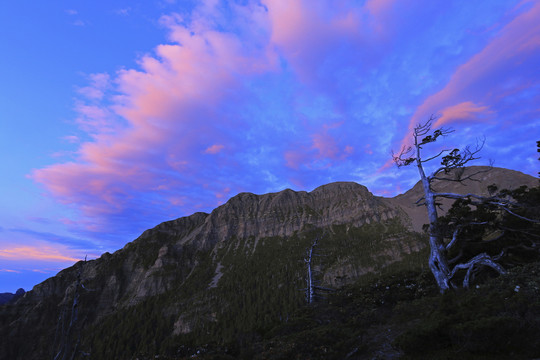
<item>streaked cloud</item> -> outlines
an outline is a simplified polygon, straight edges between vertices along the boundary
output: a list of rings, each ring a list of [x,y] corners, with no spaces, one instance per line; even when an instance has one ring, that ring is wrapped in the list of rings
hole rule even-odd
[[[66,141],[73,144],[74,143],[78,143],[80,142],[80,138],[78,136],[74,135],[67,135],[61,138]]]
[[[21,273],[21,272],[17,270],[5,269],[0,269],[0,272],[11,273]]]
[[[224,146],[224,145],[219,144],[215,144],[207,148],[204,152],[204,153],[209,154],[216,154],[223,150]]]
[[[80,94],[87,98],[91,100],[98,100],[102,99],[106,90],[110,88],[110,77],[108,74],[100,73],[92,74],[88,75],[89,82],[90,82],[88,86],[82,87],[77,90]]]
[[[488,106],[482,106],[472,103],[474,102],[467,101],[446,108],[440,111],[440,116],[437,120],[433,125],[434,128],[442,127],[444,124],[451,123],[460,122],[458,121],[470,122],[488,120],[488,115],[492,114],[492,111],[490,111]]]
[[[70,23],[72,24],[72,25],[80,27],[86,26],[87,24],[86,22],[80,19],[78,19]]]
[[[114,11],[115,13],[116,14],[122,16],[129,16],[132,10],[132,8],[130,7],[124,7],[126,8],[121,8]]]
[[[29,260],[46,261],[76,262],[78,259],[62,253],[61,249],[49,245],[33,246],[22,246],[14,245],[11,247],[6,247],[0,248],[0,258],[8,260],[18,260],[25,261]]]

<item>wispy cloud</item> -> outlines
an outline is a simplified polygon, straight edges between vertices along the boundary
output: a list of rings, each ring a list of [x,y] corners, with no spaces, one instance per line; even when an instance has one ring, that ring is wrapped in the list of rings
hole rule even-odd
[[[207,148],[204,152],[204,153],[209,154],[216,154],[223,150],[224,146],[224,145],[219,144],[215,144]]]
[[[32,230],[33,229],[19,228],[10,228],[5,230],[11,232],[15,237],[18,234],[22,234],[37,240],[57,245],[66,248],[68,247],[73,248],[79,247],[80,248],[86,248],[97,245],[95,243],[79,238],[72,236],[61,235],[49,232]],[[38,221],[45,225],[50,224],[54,221],[46,218],[38,219]],[[59,220],[67,225],[73,225],[73,222],[66,219],[61,219]],[[2,238],[8,239],[8,235]],[[36,221],[36,218],[31,220]]]
[[[87,24],[86,22],[80,19],[78,19],[70,23],[72,24],[72,25],[80,27],[86,26]]]
[[[29,260],[48,261],[77,262],[79,259],[63,254],[60,249],[48,245],[38,246],[16,246],[0,248],[0,258],[10,260],[20,260],[25,261]]]
[[[0,272],[11,273],[21,273],[21,272],[17,270],[5,269],[0,269]]]
[[[78,89],[76,91],[88,99],[93,100],[99,100],[103,98],[105,91],[111,87],[110,81],[110,77],[108,74],[100,73],[88,75],[89,85]]]
[[[115,14],[122,16],[129,16],[132,10],[131,7],[125,7],[127,8],[122,8],[115,10]]]
[[[80,142],[80,138],[78,136],[74,135],[67,135],[63,137],[62,138],[62,139],[68,142],[73,144],[78,143]]]

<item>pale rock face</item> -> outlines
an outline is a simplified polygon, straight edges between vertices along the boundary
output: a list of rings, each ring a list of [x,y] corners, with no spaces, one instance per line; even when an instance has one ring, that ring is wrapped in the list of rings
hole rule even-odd
[[[338,224],[350,224],[357,227],[364,224],[388,219],[397,216],[402,210],[388,206],[381,198],[374,197],[364,186],[350,182],[342,182],[321,186],[310,193],[304,192],[295,192],[288,189],[278,193],[266,194],[260,196],[248,193],[242,193],[232,198],[225,204],[214,210],[206,219],[202,227],[185,238],[183,242],[195,241],[202,245],[212,246],[219,241],[225,241],[232,237],[241,238],[258,237],[288,236],[308,225],[323,227]]]
[[[182,315],[175,321],[174,326],[173,335],[185,334],[190,333],[192,330],[192,326],[191,321],[190,321],[183,315]]]

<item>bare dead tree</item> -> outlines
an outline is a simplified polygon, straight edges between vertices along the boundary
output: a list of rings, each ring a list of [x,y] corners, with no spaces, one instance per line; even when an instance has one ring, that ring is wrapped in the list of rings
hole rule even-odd
[[[454,132],[452,129],[442,128],[434,130],[431,129],[437,117],[431,116],[429,120],[422,124],[418,124],[413,131],[413,146],[404,146],[398,154],[392,153],[394,163],[399,167],[415,164],[418,169],[424,193],[424,197],[418,200],[417,205],[426,205],[429,223],[429,243],[430,247],[429,266],[434,276],[440,291],[444,292],[455,285],[452,280],[458,271],[462,270],[466,271],[462,286],[467,288],[474,269],[480,266],[490,267],[502,275],[506,271],[497,261],[504,255],[491,256],[486,253],[481,253],[462,263],[457,263],[456,259],[448,260],[448,250],[457,245],[460,232],[464,227],[484,224],[480,222],[472,222],[457,225],[450,239],[446,239],[439,226],[438,205],[437,198],[456,199],[466,199],[471,205],[485,205],[496,206],[503,211],[527,221],[537,222],[537,220],[527,218],[516,213],[515,209],[517,205],[508,197],[495,196],[481,196],[471,193],[467,194],[445,193],[435,191],[432,186],[433,180],[460,182],[467,180],[478,181],[475,176],[488,170],[480,170],[464,176],[464,168],[469,162],[479,159],[478,154],[483,147],[485,140],[478,141],[474,149],[468,146],[463,149],[443,149],[434,155],[423,158],[422,149],[427,145]],[[440,158],[440,165],[432,173],[427,174],[424,169],[424,163]]]
[[[314,301],[315,293],[315,289],[312,264],[313,256],[313,249],[317,246],[318,238],[316,238],[312,244],[307,252],[307,256],[304,260],[307,266],[307,273],[306,280],[307,284],[306,291],[306,302],[310,304]]]
[[[307,251],[306,257],[304,261],[306,265],[307,274],[306,279],[307,286],[305,290],[306,298],[306,302],[309,304],[314,303],[316,299],[325,297],[320,292],[330,292],[335,290],[329,288],[323,287],[319,285],[319,281],[315,279],[315,272],[313,268],[313,258],[318,255],[315,253],[315,249],[318,245],[318,241],[322,238],[316,237]]]

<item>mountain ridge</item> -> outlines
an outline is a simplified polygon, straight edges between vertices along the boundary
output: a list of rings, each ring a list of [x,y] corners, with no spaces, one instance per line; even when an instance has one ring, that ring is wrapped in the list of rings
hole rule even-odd
[[[79,319],[72,333],[90,334],[106,320],[142,307],[149,301],[156,302],[163,301],[163,315],[171,318],[163,327],[176,336],[204,333],[206,328],[218,331],[218,323],[229,321],[232,325],[264,326],[283,318],[302,303],[302,295],[298,293],[305,275],[303,260],[306,249],[311,246],[314,237],[321,237],[319,248],[326,256],[315,264],[323,285],[336,288],[352,283],[359,277],[370,273],[374,274],[388,266],[425,249],[427,243],[419,231],[425,219],[425,210],[413,204],[421,195],[418,184],[403,194],[390,198],[374,196],[365,186],[352,182],[338,182],[320,186],[310,192],[287,190],[261,195],[240,193],[209,213],[198,212],[188,216],[164,222],[143,232],[139,237],[112,254],[106,253],[96,260],[80,262],[37,285],[14,304],[0,308],[0,313],[9,323],[10,330],[3,329],[1,345],[10,349],[12,358],[41,358],[61,344],[40,334],[56,322],[56,327],[67,322],[69,311],[78,297]],[[481,183],[472,182],[464,187],[455,182],[441,186],[439,191],[468,191],[485,188],[495,182],[513,186],[537,186],[538,179],[511,170],[496,168],[484,174]],[[10,340],[15,344],[32,334],[42,337],[44,342],[22,354],[5,342]],[[90,347],[96,344],[89,334],[83,342]],[[472,171],[482,171],[486,168],[473,167],[465,170],[465,175]],[[259,319],[257,313],[266,315]],[[243,304],[239,310],[237,303]]]
[[[20,288],[14,293],[7,292],[3,293],[0,293],[0,305],[5,304],[9,302],[15,301],[19,298],[24,295],[25,291],[24,289]]]

